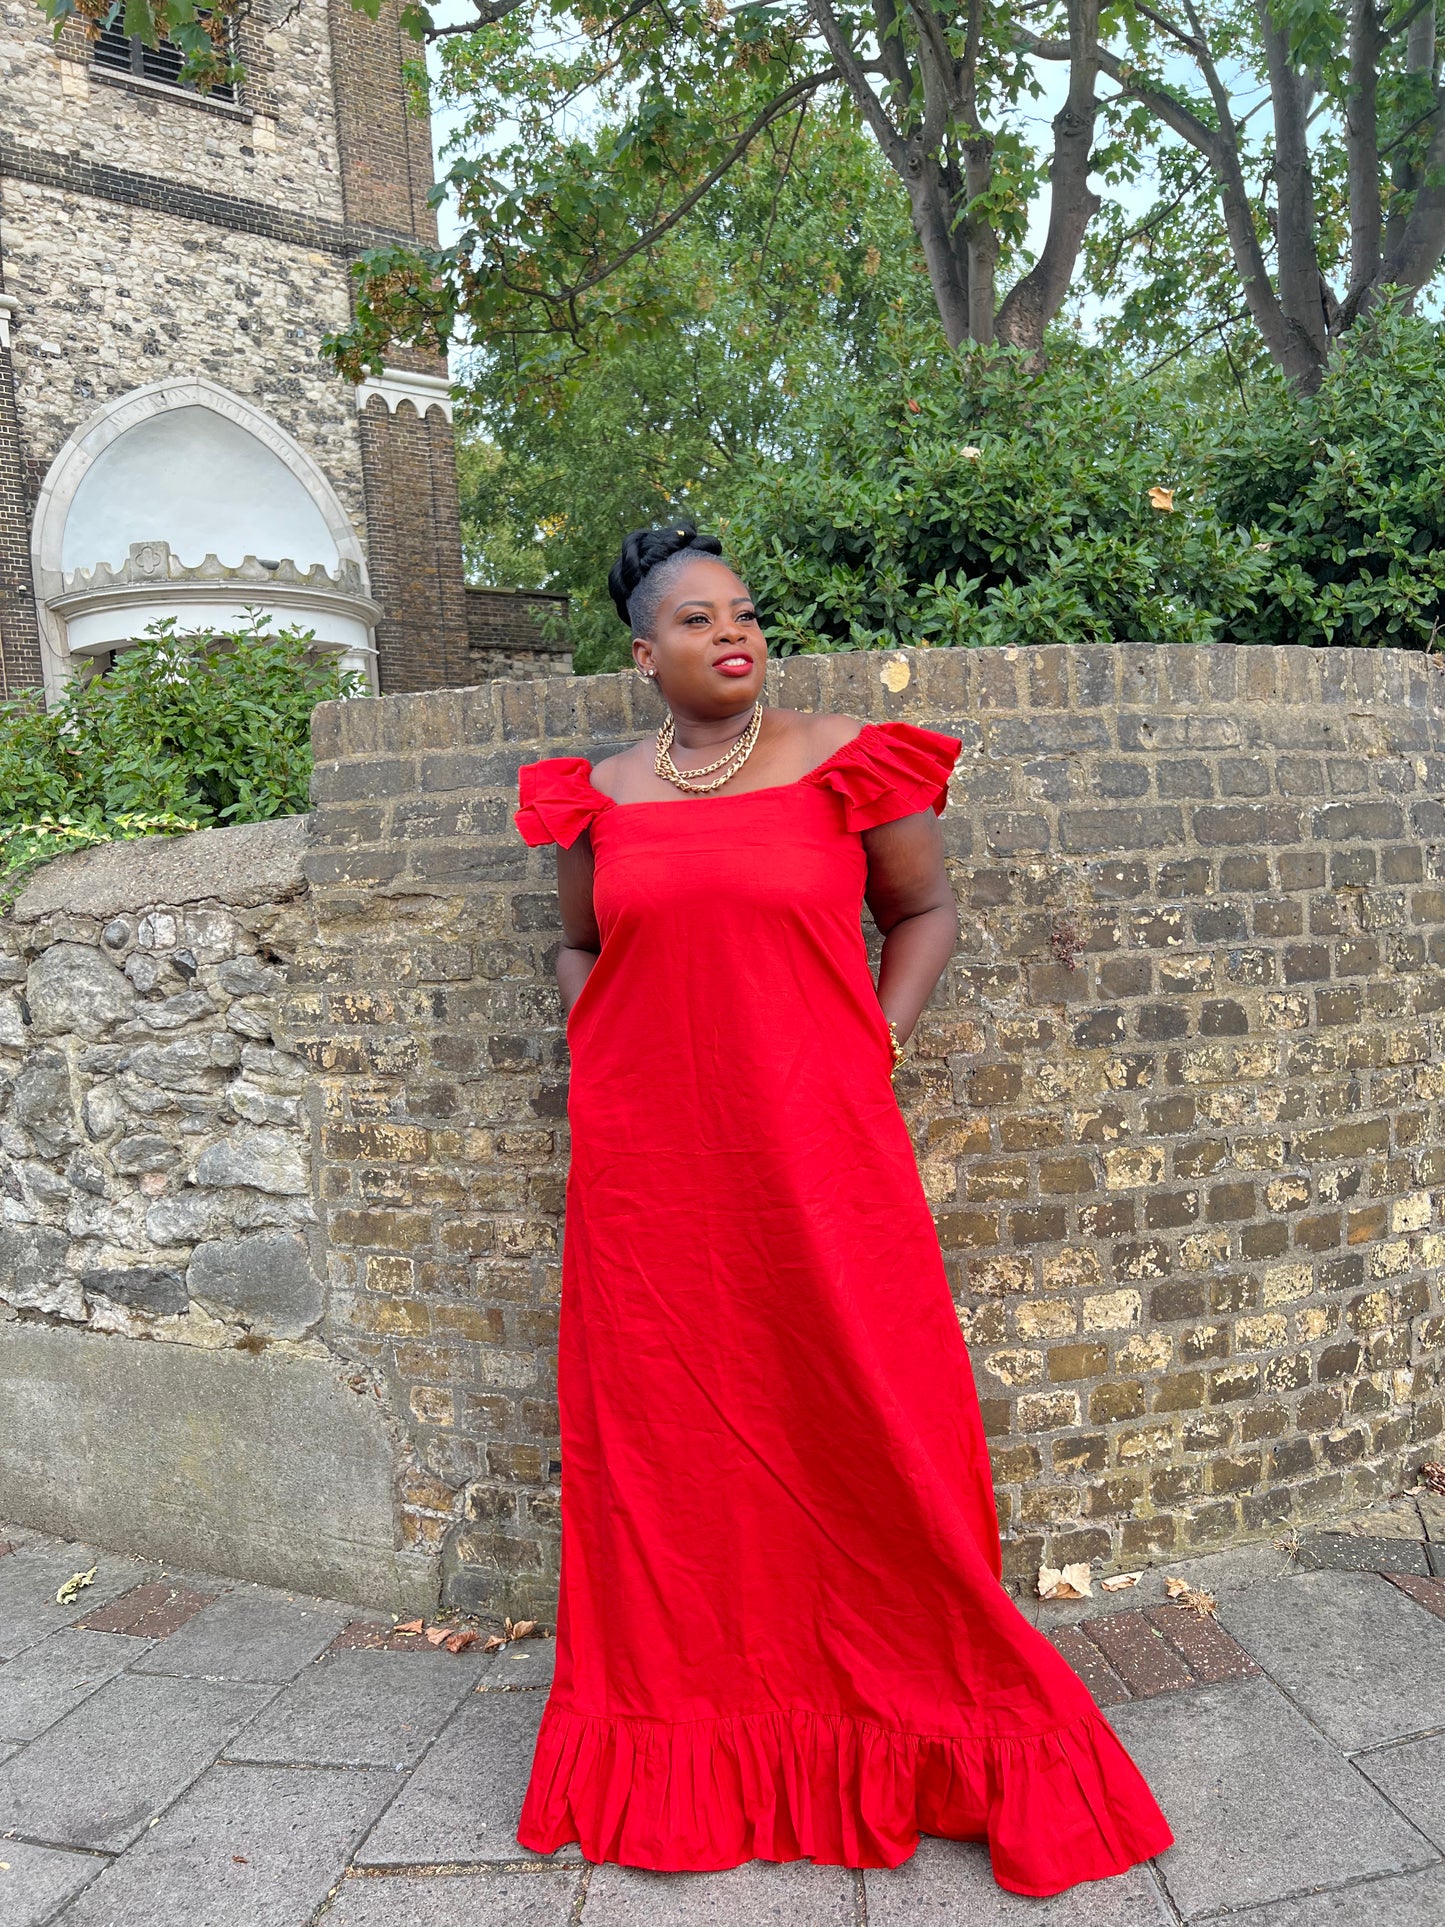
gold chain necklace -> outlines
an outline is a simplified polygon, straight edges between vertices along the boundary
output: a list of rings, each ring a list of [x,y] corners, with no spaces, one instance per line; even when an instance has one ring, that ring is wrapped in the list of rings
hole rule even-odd
[[[748,726],[733,742],[720,758],[695,770],[681,771],[675,764],[670,753],[674,735],[674,720],[670,712],[658,733],[655,772],[660,778],[689,793],[705,794],[719,788],[739,772],[753,751],[760,733],[763,711],[761,702],[756,702]],[[699,782],[700,777],[714,777],[711,781]]]

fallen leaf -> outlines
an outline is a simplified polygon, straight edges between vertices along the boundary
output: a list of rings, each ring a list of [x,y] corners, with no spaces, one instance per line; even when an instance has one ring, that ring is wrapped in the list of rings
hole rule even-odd
[[[447,1628],[440,1626],[433,1626],[426,1629],[424,1636],[428,1644],[434,1647],[439,1647],[446,1643],[450,1635]]]
[[[1109,1592],[1131,1588],[1137,1585],[1143,1576],[1141,1571],[1111,1575],[1101,1580],[1102,1589]]]
[[[1037,1585],[1039,1596],[1044,1599],[1071,1600],[1092,1596],[1091,1570],[1086,1562],[1075,1562],[1058,1569],[1045,1566],[1040,1568]]]
[[[93,1564],[89,1571],[76,1573],[60,1587],[56,1595],[56,1603],[62,1605],[73,1604],[80,1592],[94,1582],[98,1567]]]
[[[232,1864],[243,1865],[248,1865],[249,1861],[246,1857],[237,1855],[231,1855]]]
[[[1171,512],[1174,506],[1174,490],[1155,486],[1148,491],[1148,498],[1151,506],[1158,511]]]
[[[0,1861],[0,1872],[9,1872],[11,1869],[11,1863],[4,1861]]]
[[[1186,1581],[1177,1577],[1169,1577],[1165,1581],[1170,1600],[1179,1607],[1193,1612],[1202,1617],[1213,1617],[1217,1610],[1217,1599],[1207,1592],[1193,1590]]]
[[[1189,1581],[1180,1577],[1166,1575],[1164,1582],[1168,1596],[1172,1599],[1190,1590]]]
[[[424,1629],[424,1623],[421,1617],[397,1623],[393,1629],[397,1635],[412,1636],[421,1634]]]
[[[456,1654],[476,1643],[480,1635],[474,1630],[467,1629],[453,1633],[445,1639],[446,1649],[451,1653]]]
[[[1426,1462],[1419,1467],[1419,1479],[1427,1491],[1438,1496],[1445,1496],[1445,1463],[1437,1462]]]
[[[492,1652],[502,1648],[508,1643],[505,1639],[495,1634],[488,1637],[483,1646],[484,1652]]]
[[[1214,1617],[1217,1611],[1217,1598],[1205,1591],[1191,1591],[1181,1596],[1177,1603],[1204,1617]]]
[[[517,1623],[512,1629],[512,1639],[520,1639],[534,1632],[537,1625],[536,1620],[525,1620]]]
[[[505,1616],[503,1624],[503,1631],[506,1638],[510,1639],[513,1635],[513,1622],[509,1616]]]

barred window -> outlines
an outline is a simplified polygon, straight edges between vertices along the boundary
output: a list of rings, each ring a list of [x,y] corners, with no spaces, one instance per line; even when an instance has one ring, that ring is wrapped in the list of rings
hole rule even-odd
[[[139,35],[127,35],[121,24],[121,10],[115,8],[112,22],[103,27],[93,49],[94,64],[109,70],[128,73],[136,77],[196,92],[191,83],[180,80],[185,55],[168,37],[162,36],[156,48],[148,47]],[[206,98],[235,102],[236,92],[234,85],[228,82],[213,85]]]

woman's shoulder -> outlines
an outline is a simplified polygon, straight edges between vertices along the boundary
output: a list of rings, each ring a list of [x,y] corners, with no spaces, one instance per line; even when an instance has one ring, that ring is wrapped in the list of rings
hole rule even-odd
[[[778,708],[770,712],[775,719],[775,726],[789,735],[805,755],[804,760],[811,764],[819,763],[835,755],[858,737],[866,726],[862,719],[846,713],[808,712]]]
[[[626,794],[629,777],[635,773],[649,774],[653,771],[654,738],[646,737],[626,749],[603,758],[591,767],[590,777],[593,787],[614,802],[623,800]]]
[[[838,794],[843,801],[847,828],[861,830],[927,810],[940,815],[946,805],[949,778],[962,746],[959,738],[895,719],[869,724],[842,717],[831,719],[855,725],[840,744],[815,765],[810,780]]]
[[[588,762],[582,757],[555,757],[522,764],[518,771],[518,807],[513,819],[524,840],[534,846],[555,842],[565,849],[571,846],[601,810],[609,807],[609,799],[594,787]]]

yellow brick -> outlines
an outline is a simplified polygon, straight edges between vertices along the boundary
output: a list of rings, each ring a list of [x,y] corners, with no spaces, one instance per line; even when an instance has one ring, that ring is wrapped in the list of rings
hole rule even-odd
[[[1083,1325],[1086,1330],[1103,1330],[1120,1329],[1139,1325],[1142,1313],[1142,1296],[1136,1291],[1122,1289],[1085,1299],[1083,1307]]]
[[[1043,1262],[1043,1283],[1045,1291],[1058,1292],[1081,1288],[1088,1289],[1098,1285],[1102,1278],[1102,1267],[1099,1257],[1094,1251],[1086,1249],[1067,1249],[1046,1257]]]

